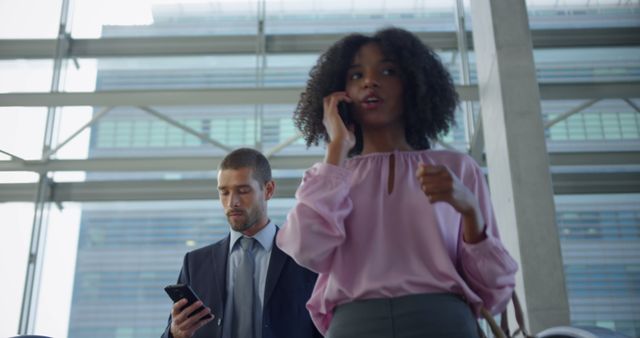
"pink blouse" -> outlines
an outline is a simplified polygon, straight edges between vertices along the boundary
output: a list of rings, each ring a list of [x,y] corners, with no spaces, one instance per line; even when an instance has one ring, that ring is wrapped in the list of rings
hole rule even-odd
[[[482,305],[493,313],[500,312],[508,302],[515,284],[515,273],[518,267],[500,241],[486,183],[482,171],[472,158],[464,154],[448,151],[421,150],[417,151],[369,154],[348,159],[344,168],[318,162],[306,172],[296,194],[297,202],[277,236],[277,245],[301,265],[320,274],[307,306],[314,323],[323,334],[327,332],[335,306],[359,299],[394,297],[411,294],[448,292],[459,294],[477,309]],[[462,240],[461,215],[447,203],[431,203],[420,188],[415,173],[419,163],[446,165],[477,198],[486,223],[486,239],[476,244],[468,244]],[[394,189],[389,193],[389,168],[391,155],[395,157]]]

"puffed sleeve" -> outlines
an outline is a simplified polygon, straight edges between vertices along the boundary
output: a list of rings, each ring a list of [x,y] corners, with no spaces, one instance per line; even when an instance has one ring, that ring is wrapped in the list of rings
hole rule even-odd
[[[320,273],[329,270],[335,249],[345,241],[345,230],[344,221],[351,211],[353,206],[349,196],[351,171],[341,167],[323,163],[317,163],[305,172],[302,182],[296,193],[296,203],[292,210],[288,213],[286,221],[277,236],[277,245],[299,264],[315,272]]]
[[[488,188],[482,172],[477,164],[469,158],[469,166],[463,175],[462,182],[478,199],[482,214],[485,221],[485,230],[486,238],[482,241],[474,244],[466,243],[459,235],[459,254],[461,266],[467,283],[482,300],[485,308],[495,314],[500,312],[505,308],[511,297],[515,284],[515,274],[518,269],[518,265],[505,248],[500,240],[499,234],[491,202]]]

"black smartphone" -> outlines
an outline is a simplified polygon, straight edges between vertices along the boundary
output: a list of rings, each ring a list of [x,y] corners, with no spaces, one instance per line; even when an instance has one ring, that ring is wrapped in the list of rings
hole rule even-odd
[[[174,303],[178,301],[183,298],[186,298],[188,302],[185,307],[190,305],[194,303],[200,299],[191,288],[188,284],[176,284],[174,285],[169,285],[164,288],[165,291],[174,302]],[[205,308],[202,306],[195,311],[188,316],[190,317]],[[201,319],[208,319],[213,317],[209,314]]]
[[[352,118],[350,110],[349,103],[348,103],[344,101],[340,101],[338,104],[338,111],[341,118],[343,122],[347,127],[353,124],[354,122]]]

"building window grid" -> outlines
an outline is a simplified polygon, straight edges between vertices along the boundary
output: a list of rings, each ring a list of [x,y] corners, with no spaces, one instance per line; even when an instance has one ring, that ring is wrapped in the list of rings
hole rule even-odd
[[[621,122],[623,138],[627,139],[631,139],[640,137],[640,133],[639,132],[640,128],[639,117],[640,113],[636,112],[621,112],[619,116]],[[630,120],[628,124],[626,120]]]
[[[564,258],[569,257],[570,264],[565,263],[565,273],[570,305],[572,324],[577,325],[597,325],[602,326],[606,323],[606,327],[635,336],[639,333],[638,326],[638,302],[640,295],[640,257],[634,251],[634,246],[640,246],[640,210],[634,207],[611,210],[573,210],[560,207],[557,213],[557,220]],[[619,240],[625,240],[624,245],[615,250],[605,250],[599,258],[623,263],[610,263],[594,262],[589,258],[592,250],[585,247],[581,248],[569,243],[581,242],[586,244],[593,243],[623,244]],[[590,229],[598,237],[580,235]]]
[[[640,240],[640,212],[636,212],[635,216],[630,212],[578,212],[576,213],[563,213],[559,218],[558,223],[561,238],[568,240],[581,240],[590,238],[624,240]]]
[[[619,132],[620,138],[624,138],[624,134],[622,128],[623,122],[621,117],[619,113],[617,115],[617,120],[619,128]]]
[[[606,138],[605,127],[605,120],[603,116],[603,113],[599,112],[598,115],[599,126],[599,130],[601,137],[601,139],[605,139]]]
[[[622,131],[620,127],[622,123],[622,122],[618,113],[615,117],[615,120],[613,119],[605,121],[603,127],[605,130],[605,135],[615,138],[621,139],[622,137]]]
[[[579,113],[557,123],[547,130],[545,134],[548,140],[553,141],[567,141],[616,140],[627,140],[638,139],[640,135],[640,125],[637,113],[626,111],[614,111],[610,112],[596,111],[588,111]],[[554,118],[560,114],[556,113],[547,113],[544,120],[549,120]]]
[[[122,148],[199,147],[209,147],[207,143],[200,140],[195,136],[159,120],[137,119],[103,121],[97,125],[97,148]],[[631,140],[640,138],[640,120],[635,112],[620,110],[616,111],[588,111],[579,113],[559,122],[544,132],[548,141],[598,141]],[[178,121],[195,130],[207,134],[216,140],[232,146],[255,145],[255,118],[220,117],[207,119],[203,118],[183,118]],[[261,132],[265,144],[277,144],[295,135],[296,129],[289,117],[273,117],[264,119]],[[456,115],[457,125],[441,138],[447,143],[465,141],[464,122],[459,113]],[[559,113],[545,113],[546,120],[556,117]],[[295,145],[304,145],[303,140],[298,140]]]

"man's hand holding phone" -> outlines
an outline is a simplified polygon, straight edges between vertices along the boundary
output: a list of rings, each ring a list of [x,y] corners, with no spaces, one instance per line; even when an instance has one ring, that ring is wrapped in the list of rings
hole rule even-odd
[[[209,308],[203,306],[203,303],[199,300],[192,304],[188,305],[188,299],[184,298],[173,304],[172,313],[171,333],[174,338],[187,338],[192,337],[195,332],[214,318]]]
[[[177,284],[164,287],[167,293],[174,302],[171,317],[172,318],[170,331],[174,338],[191,338],[195,332],[203,326],[210,322],[214,317],[210,309],[206,307],[189,286],[185,284]]]

